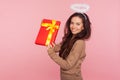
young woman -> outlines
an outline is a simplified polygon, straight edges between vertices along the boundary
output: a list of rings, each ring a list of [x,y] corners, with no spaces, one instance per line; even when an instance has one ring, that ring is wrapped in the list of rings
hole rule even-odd
[[[85,50],[85,40],[89,38],[91,34],[91,29],[90,25],[91,25],[90,21],[87,15],[88,14],[82,13],[75,13],[71,15],[68,19],[66,23],[64,32],[64,36],[61,43],[59,44],[53,44],[55,43],[48,45],[48,50],[47,50],[49,55],[53,61],[55,61],[60,67],[61,80],[83,80],[81,72],[81,65],[83,61],[84,60],[86,55]],[[55,53],[59,52],[59,55]]]

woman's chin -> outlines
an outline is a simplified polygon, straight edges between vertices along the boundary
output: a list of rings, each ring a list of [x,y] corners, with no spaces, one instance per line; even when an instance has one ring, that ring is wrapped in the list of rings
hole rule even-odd
[[[78,34],[76,32],[72,32],[72,34]]]

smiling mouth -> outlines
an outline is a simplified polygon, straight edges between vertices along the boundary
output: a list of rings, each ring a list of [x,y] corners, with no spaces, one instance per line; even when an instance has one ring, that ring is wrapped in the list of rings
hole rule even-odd
[[[77,30],[72,30],[72,32],[75,32]]]

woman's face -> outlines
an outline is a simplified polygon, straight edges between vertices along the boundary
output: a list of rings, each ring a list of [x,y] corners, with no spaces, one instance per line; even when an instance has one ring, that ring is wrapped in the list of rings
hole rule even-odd
[[[76,34],[80,32],[84,29],[82,19],[80,17],[76,16],[72,18],[71,21],[70,25],[70,29],[72,33],[72,34]]]

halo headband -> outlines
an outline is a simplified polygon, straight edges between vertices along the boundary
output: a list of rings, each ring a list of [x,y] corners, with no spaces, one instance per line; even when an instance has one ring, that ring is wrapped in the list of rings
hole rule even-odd
[[[76,12],[84,13],[88,11],[90,7],[88,4],[73,4],[69,7]]]

